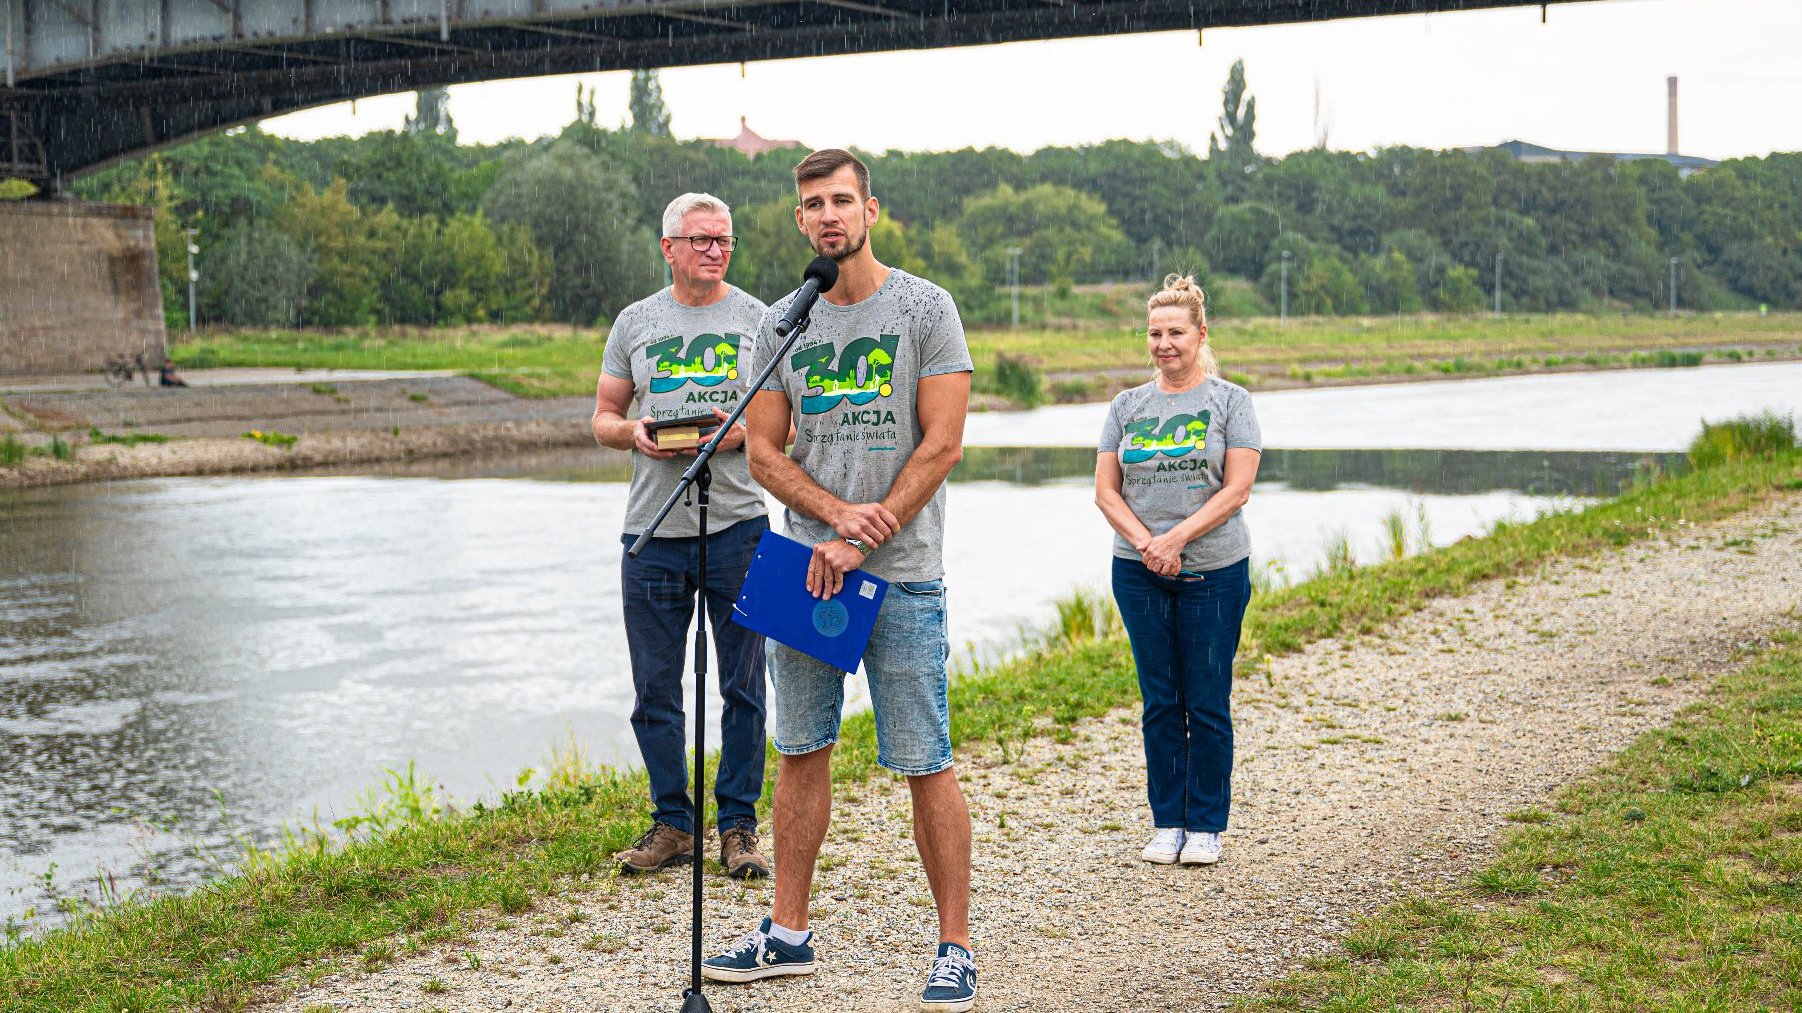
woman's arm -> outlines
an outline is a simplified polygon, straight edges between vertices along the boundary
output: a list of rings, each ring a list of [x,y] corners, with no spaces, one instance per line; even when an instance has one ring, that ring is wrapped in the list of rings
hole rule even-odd
[[[1217,528],[1247,503],[1261,460],[1261,451],[1239,448],[1227,450],[1224,456],[1222,487],[1212,495],[1202,508],[1164,534],[1154,537],[1147,549],[1142,550],[1147,567],[1169,577],[1181,569],[1182,549],[1191,541]]]
[[[1135,515],[1125,501],[1122,494],[1123,474],[1117,452],[1103,451],[1097,454],[1095,502],[1113,529],[1137,551],[1143,553],[1152,540],[1152,536],[1146,527]]]

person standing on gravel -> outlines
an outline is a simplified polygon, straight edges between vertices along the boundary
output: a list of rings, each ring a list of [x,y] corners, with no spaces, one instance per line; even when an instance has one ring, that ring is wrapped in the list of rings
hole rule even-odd
[[[1192,278],[1170,275],[1148,302],[1147,346],[1158,375],[1114,397],[1099,441],[1096,474],[1096,503],[1114,530],[1112,587],[1133,651],[1143,703],[1142,724],[1154,834],[1141,855],[1148,862],[1208,865],[1218,861],[1228,818],[1233,747],[1229,692],[1242,619],[1250,597],[1249,534],[1240,512],[1250,495],[1261,458],[1261,431],[1247,390],[1223,379],[1208,343],[1204,295]]]
[[[806,587],[818,599],[849,592],[843,574],[860,567],[890,582],[862,660],[875,717],[878,764],[906,777],[912,798],[914,835],[939,916],[938,945],[920,1002],[926,1011],[968,1011],[975,1003],[976,976],[968,930],[971,824],[953,765],[947,695],[948,642],[942,552],[946,477],[962,456],[962,435],[973,368],[957,308],[943,288],[878,262],[867,242],[879,212],[864,164],[846,150],[828,149],[809,154],[796,168],[797,223],[815,252],[839,263],[838,280],[812,309],[812,325],[755,396],[746,414],[752,473],[788,508],[788,535],[813,546]],[[772,914],[729,951],[703,962],[706,978],[733,983],[814,971],[808,904],[815,864],[831,815],[830,759],[840,730],[845,672],[772,641],[769,652],[775,696],[775,747],[781,755],[773,808],[778,872]],[[788,302],[772,306],[759,333],[749,374],[756,375],[780,345],[773,330]],[[795,433],[792,458],[784,449],[791,422]]]
[[[687,637],[697,596],[703,598],[713,625],[722,701],[722,747],[715,787],[721,863],[731,878],[765,877],[770,864],[757,850],[757,813],[765,766],[765,654],[763,638],[729,620],[760,536],[768,529],[767,508],[743,452],[744,429],[737,424],[712,462],[707,587],[698,587],[698,524],[693,512],[673,511],[637,560],[622,554],[620,588],[636,698],[630,722],[649,776],[653,809],[651,827],[620,858],[622,872],[649,872],[691,861],[693,837],[682,693]],[[739,351],[755,332],[766,306],[724,280],[736,241],[727,204],[710,194],[686,193],[672,200],[663,213],[661,251],[671,270],[672,285],[621,310],[607,338],[592,425],[600,444],[632,453],[633,469],[621,544],[630,544],[676,486],[695,450],[662,450],[646,427],[652,421],[711,414],[721,424],[744,392]]]

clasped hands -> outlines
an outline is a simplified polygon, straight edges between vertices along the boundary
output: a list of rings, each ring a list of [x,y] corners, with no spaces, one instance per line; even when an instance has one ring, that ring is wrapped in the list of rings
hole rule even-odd
[[[840,537],[816,544],[807,570],[806,584],[809,594],[817,598],[830,598],[842,590],[844,574],[862,564],[865,555],[844,539],[857,539],[873,549],[881,545],[900,530],[901,523],[888,508],[879,503],[844,504],[829,521]]]
[[[1177,576],[1182,568],[1182,555],[1186,543],[1177,536],[1174,531],[1150,537],[1133,547],[1141,554],[1144,565],[1158,575],[1172,578]]]

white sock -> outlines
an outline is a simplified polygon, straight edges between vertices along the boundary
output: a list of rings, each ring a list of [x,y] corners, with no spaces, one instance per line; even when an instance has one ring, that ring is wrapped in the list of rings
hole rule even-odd
[[[811,930],[796,931],[780,925],[772,920],[769,935],[791,946],[805,945],[812,934]]]

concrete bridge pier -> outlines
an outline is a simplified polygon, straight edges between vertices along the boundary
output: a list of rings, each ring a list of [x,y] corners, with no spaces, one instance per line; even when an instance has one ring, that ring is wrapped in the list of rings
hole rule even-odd
[[[152,212],[150,208],[61,200],[0,201],[0,375],[92,372],[116,354],[141,354],[152,369],[161,364],[167,350]]]

